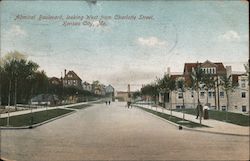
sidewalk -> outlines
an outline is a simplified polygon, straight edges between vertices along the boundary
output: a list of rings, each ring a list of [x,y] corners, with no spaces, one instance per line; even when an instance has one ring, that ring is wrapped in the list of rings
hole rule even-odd
[[[211,119],[207,119],[207,120],[202,119],[202,124],[205,125],[209,126],[209,128],[187,128],[185,129],[198,131],[205,132],[216,133],[221,134],[236,135],[249,136],[249,133],[250,127],[245,126],[241,126],[225,122],[215,120]],[[161,106],[153,107],[150,105],[140,105],[136,104],[141,107],[146,108],[160,112],[162,112],[170,115],[171,111],[163,108]],[[185,119],[196,123],[200,123],[198,118],[197,120],[196,117],[196,116],[188,114],[185,114]],[[181,118],[183,118],[183,113],[174,111],[172,111],[172,115]]]
[[[52,107],[47,107],[35,109],[32,109],[32,112],[37,112],[42,111],[55,109],[62,108],[66,108],[74,106],[82,105],[85,104],[92,103],[100,101],[101,100],[96,100],[98,101],[83,102],[74,104],[64,105]],[[11,116],[15,116],[24,114],[31,113],[31,109],[27,109],[27,110],[18,111],[14,112],[10,112],[9,114],[10,118]],[[3,113],[5,114],[0,114],[0,118],[4,118],[8,117],[8,113]],[[70,110],[74,110],[76,109],[72,109]]]

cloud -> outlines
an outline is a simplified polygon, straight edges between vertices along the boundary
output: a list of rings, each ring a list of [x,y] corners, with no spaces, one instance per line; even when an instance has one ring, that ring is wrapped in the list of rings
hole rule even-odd
[[[23,37],[27,36],[27,32],[18,25],[13,25],[9,28],[10,29],[4,32],[6,33],[4,33],[6,37],[6,38],[11,37],[11,38],[16,37]]]
[[[156,37],[150,37],[146,38],[140,37],[137,39],[138,44],[145,46],[154,47],[158,46],[162,46],[166,44],[166,42],[161,40]]]
[[[240,35],[235,31],[231,30],[229,31],[228,31],[221,35],[219,35],[218,39],[222,41],[230,41],[228,42],[240,41]]]

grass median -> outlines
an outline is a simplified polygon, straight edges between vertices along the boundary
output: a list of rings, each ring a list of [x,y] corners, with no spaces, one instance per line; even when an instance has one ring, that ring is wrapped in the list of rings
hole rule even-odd
[[[249,122],[250,120],[248,115],[244,115],[244,114],[230,112],[222,111],[213,110],[209,110],[208,112],[209,116],[209,119],[213,119],[215,120],[227,122],[238,125],[243,126],[249,126]],[[196,115],[196,109],[177,109],[174,111],[183,112],[184,110],[184,113],[194,115]],[[226,116],[227,115],[229,116]]]
[[[11,116],[9,119],[9,126],[11,127],[15,127],[28,126],[44,122],[45,121],[52,119],[56,117],[61,116],[68,113],[73,112],[73,110],[63,109],[51,109],[53,110],[48,110],[37,112],[36,112],[25,114],[20,115],[16,116]],[[1,118],[0,121],[0,126],[7,126],[7,118]]]
[[[191,128],[202,127],[209,127],[198,123],[192,122],[184,119],[169,115],[165,113],[160,112],[145,108],[139,106],[135,106],[143,110],[151,113],[165,119],[174,123],[180,125]]]

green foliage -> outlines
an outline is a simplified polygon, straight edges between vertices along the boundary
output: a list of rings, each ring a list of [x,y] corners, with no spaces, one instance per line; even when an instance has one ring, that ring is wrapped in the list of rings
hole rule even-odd
[[[142,95],[154,96],[158,94],[157,85],[155,84],[148,84],[146,85],[141,88],[141,91]]]
[[[11,116],[10,119],[10,126],[17,127],[24,126],[28,126],[32,124],[35,124],[40,123],[53,118],[69,113],[73,111],[74,110],[60,109],[51,109],[53,110],[49,110],[37,112],[20,115],[15,116]],[[6,126],[7,124],[7,118],[1,118],[0,121],[0,125],[2,126]],[[30,121],[33,120],[32,122]]]
[[[18,103],[24,103],[28,101],[31,96],[31,92],[34,85],[34,82],[39,82],[39,74],[37,70],[39,66],[35,63],[31,61],[26,60],[26,58],[21,54],[17,52],[9,52],[5,57],[2,62],[1,79],[1,87],[2,87],[1,91],[2,103],[6,105],[8,101],[8,96],[10,96],[10,104],[14,104],[16,99],[17,104]],[[41,91],[37,91],[38,93]]]
[[[141,96],[142,95],[141,91],[137,90],[139,91],[135,91],[132,96],[133,99],[135,99]]]
[[[164,92],[164,93],[175,90],[176,88],[176,83],[174,79],[169,76],[171,75],[163,75],[165,76],[161,79],[158,79],[157,82],[158,88],[160,92]]]
[[[226,120],[226,116],[228,113],[228,118],[227,122],[229,122],[233,124],[244,126],[250,126],[249,123],[250,116],[249,115],[245,115],[238,113],[229,112],[213,110],[209,110],[208,113],[209,111],[209,119],[212,119],[221,121],[225,121]],[[196,109],[184,109],[184,110],[186,114],[189,114],[194,115],[195,118],[196,113]],[[175,111],[181,112],[183,109],[176,109]]]
[[[32,61],[28,61],[24,55],[16,51],[7,54],[4,59],[0,61],[0,101],[2,105],[7,105],[10,101],[10,105],[15,105],[16,103],[21,104],[28,104],[30,99],[34,96],[47,93],[54,94],[58,95],[60,99],[64,99],[68,96],[77,95],[81,97],[86,96],[95,96],[88,91],[86,91],[73,87],[65,87],[61,84],[54,85],[49,83],[49,79],[44,71],[38,71],[39,65]],[[94,81],[94,83],[98,85],[100,81]]]
[[[208,126],[200,124],[186,120],[184,120],[181,118],[180,118],[166,114],[166,113],[159,112],[154,110],[149,109],[140,107],[141,106],[135,106],[137,107],[148,112],[158,116],[174,123],[177,124],[191,128],[200,127],[208,127]],[[184,121],[186,122],[183,122]]]

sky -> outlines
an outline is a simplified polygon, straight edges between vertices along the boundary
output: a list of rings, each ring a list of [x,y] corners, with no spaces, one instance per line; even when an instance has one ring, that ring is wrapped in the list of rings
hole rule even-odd
[[[167,71],[167,67],[170,67],[171,72],[183,72],[184,63],[204,62],[207,60],[214,62],[222,62],[226,65],[231,65],[233,71],[244,71],[243,64],[247,64],[249,53],[249,38],[248,34],[249,28],[248,21],[249,13],[248,2],[241,0],[237,1],[210,1],[205,1],[90,1],[1,1],[1,50],[0,52],[2,57],[12,51],[18,51],[27,55],[28,59],[33,61],[39,64],[40,70],[44,70],[49,77],[55,76],[60,78],[66,68],[67,71],[73,70],[80,76],[83,81],[91,82],[97,80],[106,85],[111,84],[117,90],[126,90],[127,84],[131,84],[131,90],[140,89],[142,85],[152,82],[163,75]]]

